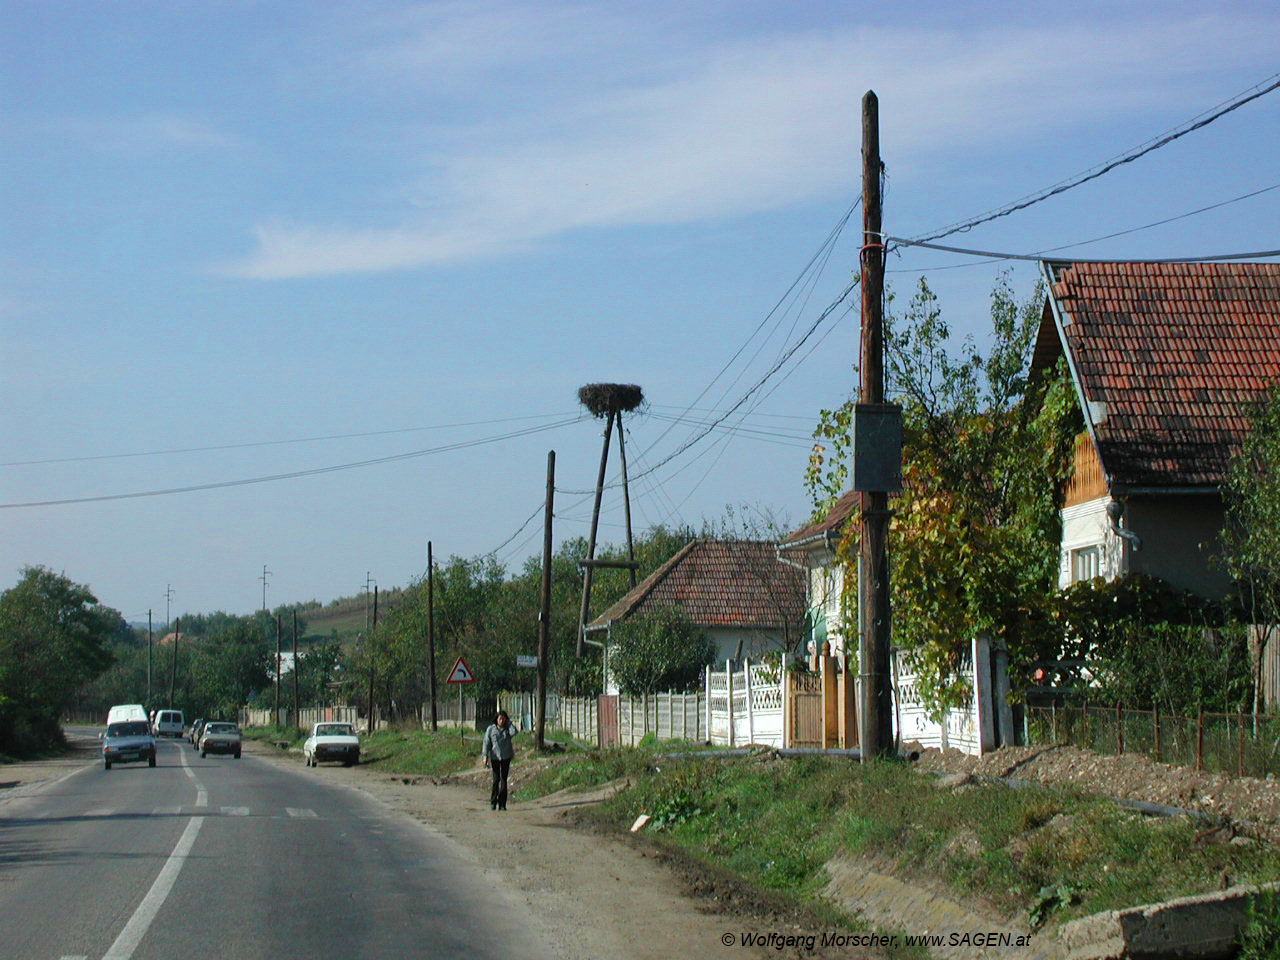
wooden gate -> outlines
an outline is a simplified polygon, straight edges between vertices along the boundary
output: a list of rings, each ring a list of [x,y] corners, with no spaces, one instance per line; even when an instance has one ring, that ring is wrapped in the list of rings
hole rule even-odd
[[[823,696],[821,676],[810,673],[797,673],[788,671],[786,675],[788,684],[786,746],[823,748]]]
[[[621,736],[619,720],[619,695],[601,695],[598,700],[599,744],[601,748],[621,745]]]

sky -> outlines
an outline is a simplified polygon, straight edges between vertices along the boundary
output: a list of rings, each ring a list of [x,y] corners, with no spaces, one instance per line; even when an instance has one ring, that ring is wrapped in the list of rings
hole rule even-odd
[[[0,588],[36,563],[66,574],[135,622],[219,609],[242,614],[268,606],[403,586],[424,574],[428,540],[437,558],[495,553],[512,570],[539,553],[547,451],[557,451],[555,540],[587,534],[597,464],[602,430],[576,403],[577,387],[596,381],[641,384],[650,405],[625,423],[636,527],[724,519],[796,528],[812,510],[802,481],[816,415],[856,390],[857,314],[835,304],[856,271],[862,212],[828,242],[860,192],[860,101],[868,89],[879,96],[885,233],[918,238],[1091,170],[1245,93],[1280,71],[1280,21],[1271,2],[1149,3],[569,2],[66,2],[11,0],[0,6],[0,543]],[[1075,189],[939,242],[988,251],[1094,258],[1199,257],[1279,248],[1280,90]],[[889,255],[888,284],[904,300],[926,275],[956,335],[984,336],[990,290],[1002,271],[1029,297],[1038,267],[901,245]],[[616,487],[604,493],[601,539],[622,540],[622,498]]]

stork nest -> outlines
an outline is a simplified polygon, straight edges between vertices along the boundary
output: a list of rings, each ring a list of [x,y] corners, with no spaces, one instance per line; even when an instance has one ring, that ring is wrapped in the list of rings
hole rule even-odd
[[[585,385],[578,390],[578,400],[595,418],[603,418],[614,413],[630,412],[641,406],[645,400],[642,388],[634,384],[597,383]]]

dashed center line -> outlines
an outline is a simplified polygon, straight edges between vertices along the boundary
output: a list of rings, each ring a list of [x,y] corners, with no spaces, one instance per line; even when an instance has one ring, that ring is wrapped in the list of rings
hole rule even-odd
[[[286,807],[286,811],[290,817],[301,818],[316,818],[317,814],[314,810],[307,808],[298,808]]]
[[[222,806],[220,809],[222,814],[228,816],[239,816],[244,817],[249,815],[249,808],[241,806]]]

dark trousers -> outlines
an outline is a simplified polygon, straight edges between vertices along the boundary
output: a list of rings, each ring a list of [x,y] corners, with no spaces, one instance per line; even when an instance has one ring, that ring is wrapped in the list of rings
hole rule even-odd
[[[489,760],[492,774],[491,806],[496,806],[501,809],[506,809],[508,790],[508,776],[511,763],[511,759],[500,760],[495,757]]]

